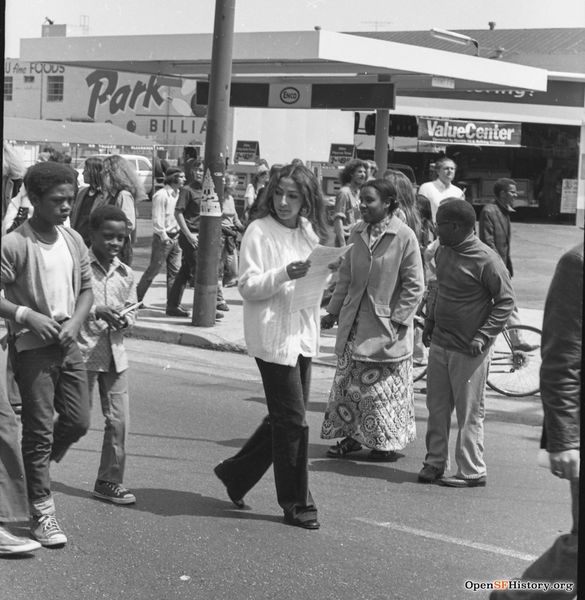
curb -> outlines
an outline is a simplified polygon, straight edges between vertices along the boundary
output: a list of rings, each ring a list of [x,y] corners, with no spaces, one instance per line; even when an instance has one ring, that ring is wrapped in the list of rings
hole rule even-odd
[[[218,336],[212,334],[202,335],[196,332],[180,331],[172,327],[158,326],[156,327],[137,323],[125,335],[126,337],[179,345],[186,346],[196,347],[205,349],[243,354],[247,354],[247,350],[243,340],[234,342],[228,341]]]

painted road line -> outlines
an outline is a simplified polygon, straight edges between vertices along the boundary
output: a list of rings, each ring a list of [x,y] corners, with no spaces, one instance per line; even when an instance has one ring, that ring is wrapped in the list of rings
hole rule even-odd
[[[487,544],[479,543],[442,534],[402,525],[398,523],[390,522],[380,522],[364,518],[356,518],[355,520],[375,526],[394,530],[426,538],[471,548],[492,553],[530,562],[536,560],[537,556],[526,554],[509,549]]]

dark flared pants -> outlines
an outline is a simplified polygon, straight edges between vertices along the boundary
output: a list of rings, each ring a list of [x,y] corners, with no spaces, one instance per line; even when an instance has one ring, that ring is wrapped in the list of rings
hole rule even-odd
[[[252,436],[235,456],[221,463],[219,469],[222,480],[226,483],[231,495],[236,498],[243,498],[261,478],[268,468],[273,463],[278,503],[288,518],[301,521],[316,519],[317,510],[308,487],[308,425],[305,418],[310,389],[311,359],[300,355],[294,367],[270,363],[256,358],[262,379],[269,413]]]

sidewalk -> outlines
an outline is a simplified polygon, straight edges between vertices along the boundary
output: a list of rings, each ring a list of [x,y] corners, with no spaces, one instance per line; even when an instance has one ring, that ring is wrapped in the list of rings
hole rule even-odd
[[[166,296],[166,286],[164,272],[158,275],[145,297],[145,308],[139,310],[136,323],[129,335],[136,338],[223,351],[246,353],[243,325],[243,302],[236,287],[224,288],[224,297],[230,309],[229,313],[224,311],[224,317],[212,327],[198,327],[191,325],[191,319],[169,317],[165,316]],[[314,362],[335,367],[336,362],[334,349],[337,326],[329,330],[322,331],[320,339],[320,355]],[[542,311],[531,309],[520,309],[520,315],[523,323],[541,328],[542,322]],[[192,309],[194,288],[186,288],[182,304],[188,311]],[[142,273],[137,267],[135,270],[138,280]]]
[[[138,310],[136,324],[128,334],[133,338],[143,339],[229,352],[246,353],[243,323],[243,301],[236,287],[224,288],[223,293],[230,310],[222,313],[224,318],[216,322],[213,327],[196,327],[191,324],[191,318],[178,318],[166,316],[166,275],[162,271],[155,279],[144,299],[145,308]],[[334,346],[337,327],[322,333],[320,344],[321,355],[315,362],[335,367]],[[192,311],[194,292],[193,288],[185,288],[182,306]],[[144,269],[137,259],[133,267],[138,281]]]
[[[156,278],[144,299],[145,308],[138,311],[136,323],[129,335],[135,338],[223,351],[246,353],[243,325],[243,301],[236,287],[224,288],[224,297],[231,311],[223,313],[224,317],[212,327],[196,327],[191,324],[191,318],[174,318],[165,316],[166,298],[166,276],[163,270]],[[151,232],[149,219],[140,218],[138,222],[138,241],[135,247],[133,268],[139,280],[149,261]],[[336,363],[334,352],[335,339],[337,327],[321,332],[320,345],[320,356],[314,359],[315,363],[334,367]],[[519,308],[520,316],[524,324],[542,327],[542,310]],[[192,308],[194,292],[193,288],[185,288],[182,305],[190,311]]]
[[[228,352],[246,353],[243,326],[243,302],[236,287],[224,288],[224,297],[230,309],[212,328],[192,326],[190,318],[174,318],[165,316],[166,294],[165,273],[158,275],[145,297],[146,308],[139,310],[135,326],[127,335],[134,338]],[[542,409],[539,396],[531,396],[519,398],[509,398],[500,395],[486,387],[486,415],[489,420],[515,422],[540,427],[542,420]],[[319,356],[313,359],[312,363],[331,371],[332,378],[336,364],[334,350],[337,327],[321,332]],[[541,328],[542,322],[542,310],[520,308],[519,312],[523,323]],[[418,410],[425,411],[425,394],[426,380],[422,379],[414,384],[415,400]],[[193,288],[186,288],[182,305],[191,311],[194,292]],[[134,268],[138,280],[147,265],[136,259],[136,250]]]

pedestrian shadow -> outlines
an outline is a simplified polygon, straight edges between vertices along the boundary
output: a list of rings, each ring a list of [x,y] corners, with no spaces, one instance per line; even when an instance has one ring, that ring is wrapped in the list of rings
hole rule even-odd
[[[309,401],[307,408],[307,412],[313,412],[324,413],[327,406],[327,401],[318,402],[320,401]],[[266,400],[264,396],[253,396],[242,399],[246,402],[253,402],[261,404],[266,405]]]
[[[131,488],[137,499],[136,504],[117,507],[125,510],[144,512],[165,517],[185,516],[206,517],[215,517],[278,522],[283,521],[279,516],[252,512],[248,510],[237,510],[228,498],[211,497],[191,491],[156,488]],[[81,489],[54,480],[51,485],[54,492],[59,492],[69,496],[81,498],[105,505],[114,506],[108,502],[93,498],[89,489]],[[218,489],[220,495],[223,491]]]
[[[264,396],[253,396],[251,397],[243,398],[244,403],[245,402],[253,402],[261,404],[266,405],[266,400]]]
[[[310,471],[335,473],[339,475],[354,477],[380,479],[396,484],[413,483],[417,483],[417,473],[404,471],[391,466],[392,463],[376,464],[372,464],[366,460],[357,462],[359,461],[344,459],[328,459],[312,461],[309,468]]]
[[[31,552],[14,554],[0,554],[0,560],[17,561],[21,561],[34,558],[34,553],[32,550]],[[28,537],[28,531],[24,536]]]
[[[239,306],[243,306],[243,300],[240,298],[226,298],[226,302],[230,305]]]
[[[528,408],[523,407],[516,411],[508,410],[500,410],[487,408],[485,418],[486,422],[492,421],[533,426],[541,426],[543,419],[542,410],[540,409],[529,406]]]

